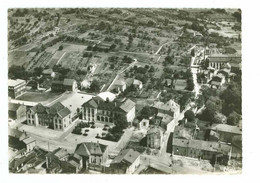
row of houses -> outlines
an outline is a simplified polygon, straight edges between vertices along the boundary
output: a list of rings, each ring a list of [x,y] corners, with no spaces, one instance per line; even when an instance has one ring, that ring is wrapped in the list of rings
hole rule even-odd
[[[196,135],[198,132],[199,128],[193,127],[195,128],[189,128],[182,126],[176,126],[173,133],[172,140],[172,153],[176,155],[184,156],[189,157],[209,160],[217,162],[223,164],[227,165],[227,164],[231,157],[234,158],[242,158],[242,143],[241,139],[242,135],[242,131],[241,128],[224,124],[214,124],[207,128],[207,136],[203,139],[196,139]]]

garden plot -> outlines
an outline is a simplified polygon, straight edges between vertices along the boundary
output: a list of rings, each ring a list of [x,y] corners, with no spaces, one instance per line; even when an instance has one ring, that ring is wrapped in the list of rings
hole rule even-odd
[[[36,53],[34,52],[27,52],[29,53],[22,51],[14,51],[9,53],[8,54],[8,61],[9,67],[13,65],[25,66],[25,67],[29,64],[30,60],[34,57]]]
[[[70,53],[66,53],[59,62],[60,65],[65,68],[70,68],[68,69],[74,70],[78,68],[78,64],[80,63],[83,58],[82,57],[82,53],[80,52],[68,52]]]

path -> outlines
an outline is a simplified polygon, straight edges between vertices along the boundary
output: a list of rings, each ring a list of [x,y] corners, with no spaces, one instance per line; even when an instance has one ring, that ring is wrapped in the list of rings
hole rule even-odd
[[[57,66],[66,53],[65,51],[63,54],[57,62],[56,64]]]

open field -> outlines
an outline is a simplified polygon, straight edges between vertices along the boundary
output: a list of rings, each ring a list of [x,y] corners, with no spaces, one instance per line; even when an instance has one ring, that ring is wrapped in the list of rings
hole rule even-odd
[[[45,92],[27,92],[21,96],[17,98],[17,100],[21,100],[35,102],[45,102],[54,100],[60,96],[61,94],[61,93]]]

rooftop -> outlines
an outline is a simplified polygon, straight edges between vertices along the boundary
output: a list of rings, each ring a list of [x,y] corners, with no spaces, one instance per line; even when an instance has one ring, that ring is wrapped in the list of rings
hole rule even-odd
[[[227,153],[231,150],[231,146],[217,142],[208,141],[200,140],[191,140],[183,139],[173,138],[173,140],[172,145],[182,147],[184,147],[196,149],[213,152],[220,152]]]
[[[8,79],[8,86],[14,87],[21,84],[26,84],[26,81],[25,80],[17,79],[16,80]]]
[[[29,144],[35,141],[36,140],[31,137],[29,137],[25,139],[22,141],[26,144]]]
[[[220,131],[230,133],[238,134],[242,134],[242,129],[236,126],[233,126],[225,124],[214,124],[209,128],[212,130],[216,131]]]
[[[91,155],[102,155],[105,151],[107,148],[107,146],[99,143],[91,142],[84,142],[86,143],[82,143],[78,144],[75,150],[75,153],[81,156],[85,156],[87,157]]]
[[[97,95],[99,97],[105,101],[106,101],[108,97],[109,101],[113,101],[116,97],[116,95],[108,91],[104,92],[102,92]]]
[[[124,162],[131,164],[135,162],[134,161],[140,156],[140,153],[136,151],[135,151],[132,149],[125,149],[121,151],[117,157],[115,157],[115,159],[110,163],[113,164]]]

